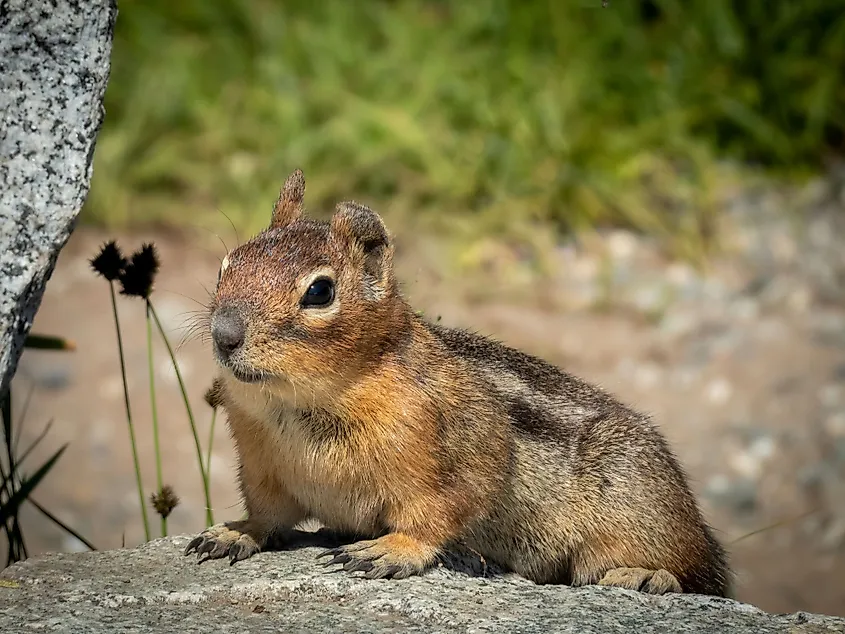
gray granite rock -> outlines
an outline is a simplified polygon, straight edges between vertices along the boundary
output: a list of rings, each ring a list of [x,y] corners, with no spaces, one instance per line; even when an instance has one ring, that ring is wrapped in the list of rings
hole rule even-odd
[[[512,575],[491,576],[479,568],[463,568],[458,560],[413,579],[369,581],[344,572],[327,571],[314,559],[321,547],[332,543],[314,533],[288,551],[264,553],[230,567],[226,559],[197,564],[195,556],[181,556],[190,537],[184,536],[155,540],[136,549],[77,554],[54,554],[20,563],[0,573],[0,632],[236,632],[240,634],[263,632],[575,632],[586,634],[604,632],[702,632],[742,634],[807,633],[845,633],[845,619],[802,613],[774,616],[744,603],[699,596],[651,596],[631,591],[599,587],[539,586]]]
[[[3,0],[0,4],[0,194],[0,393],[5,389],[14,373],[23,343],[40,303],[45,284],[51,275],[59,252],[67,241],[88,192],[95,140],[103,118],[102,101],[109,74],[113,27],[117,9],[113,0]]]

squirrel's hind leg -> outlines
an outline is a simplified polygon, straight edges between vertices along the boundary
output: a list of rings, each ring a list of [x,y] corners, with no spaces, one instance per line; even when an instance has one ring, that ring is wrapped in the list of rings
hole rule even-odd
[[[642,568],[615,568],[608,571],[598,583],[598,585],[612,586],[636,590],[650,594],[681,593],[682,589],[678,579],[669,572],[663,569],[659,570],[650,570]]]

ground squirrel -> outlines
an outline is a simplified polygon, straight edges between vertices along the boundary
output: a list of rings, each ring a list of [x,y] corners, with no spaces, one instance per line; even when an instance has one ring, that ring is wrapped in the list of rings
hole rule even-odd
[[[724,551],[705,524],[682,470],[663,437],[647,417],[623,405],[608,394],[542,360],[476,334],[425,322],[403,299],[393,272],[393,243],[378,213],[354,202],[341,203],[328,223],[303,218],[304,177],[298,169],[285,181],[268,229],[224,257],[208,312],[215,359],[221,370],[210,398],[225,409],[239,460],[239,479],[248,519],[212,526],[190,542],[184,554],[196,551],[203,559],[229,557],[231,563],[250,557],[305,519],[315,518],[327,527],[361,536],[362,540],[322,553],[348,571],[363,571],[368,578],[401,578],[424,572],[452,544],[462,544],[490,560],[537,583],[604,584],[655,593],[690,592],[725,596],[731,586]]]

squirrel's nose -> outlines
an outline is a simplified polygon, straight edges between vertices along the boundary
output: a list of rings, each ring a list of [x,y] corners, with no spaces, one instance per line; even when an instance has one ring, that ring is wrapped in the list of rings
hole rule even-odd
[[[227,359],[243,345],[245,338],[246,330],[244,322],[236,313],[227,311],[220,311],[213,317],[212,326],[212,337],[218,352],[223,359]]]

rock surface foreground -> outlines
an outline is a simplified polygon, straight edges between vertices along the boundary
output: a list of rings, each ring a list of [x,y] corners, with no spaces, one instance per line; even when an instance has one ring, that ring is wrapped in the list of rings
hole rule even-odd
[[[8,386],[59,251],[65,245],[89,190],[94,145],[103,117],[102,101],[109,74],[113,27],[117,10],[113,0],[6,0],[0,4],[0,203],[0,394]]]
[[[227,559],[197,563],[196,557],[181,555],[191,536],[157,539],[135,549],[78,554],[54,554],[22,562],[0,573],[0,632],[235,632],[242,634],[265,632],[575,632],[587,634],[603,632],[659,632],[756,634],[793,633],[845,633],[845,619],[810,614],[772,615],[746,604],[724,599],[687,595],[651,596],[631,591],[600,587],[539,586],[513,575],[483,575],[457,561],[408,580],[368,580],[322,567],[315,556],[329,543],[308,535],[288,551],[263,553],[230,567]]]

